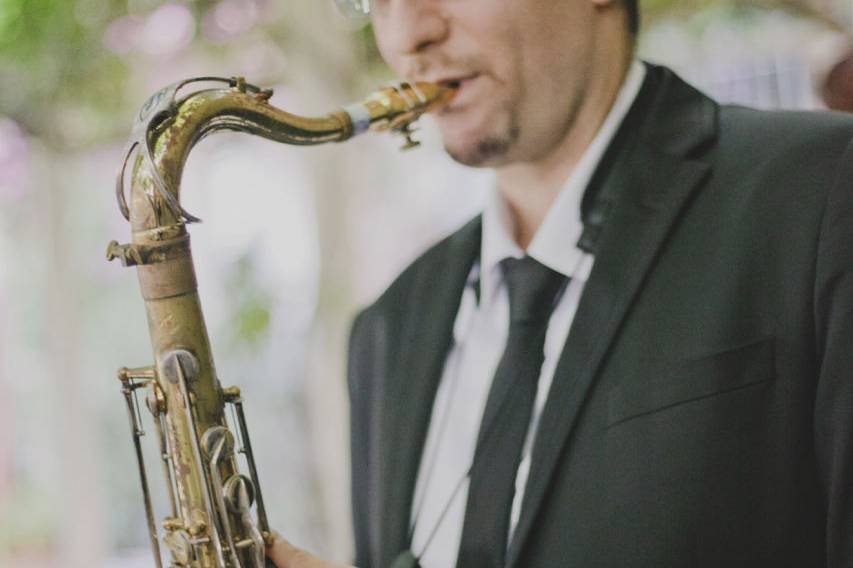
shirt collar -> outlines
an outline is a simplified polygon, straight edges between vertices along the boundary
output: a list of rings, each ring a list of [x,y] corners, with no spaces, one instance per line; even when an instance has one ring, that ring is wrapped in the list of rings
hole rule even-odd
[[[645,66],[636,58],[632,63],[613,105],[597,133],[568,178],[527,249],[527,254],[552,269],[568,277],[572,276],[584,253],[575,246],[583,230],[580,212],[581,201],[585,190],[608,146],[638,94],[646,74]],[[513,225],[508,206],[493,185],[483,213],[482,240],[479,273],[480,297],[487,301],[492,298],[502,280],[499,264],[505,257],[520,258],[526,253],[514,241]]]

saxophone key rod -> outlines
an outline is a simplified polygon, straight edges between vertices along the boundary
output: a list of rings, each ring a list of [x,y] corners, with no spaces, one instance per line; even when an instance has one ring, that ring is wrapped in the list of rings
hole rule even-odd
[[[151,546],[157,568],[163,568],[162,559],[159,544],[159,538],[147,476],[141,444],[141,437],[145,435],[141,426],[135,398],[137,389],[146,385],[133,382],[135,377],[148,379],[150,370],[150,380],[153,380],[153,369],[147,368],[138,370],[134,369],[121,368],[118,372],[118,377],[122,384],[122,390],[126,403],[140,478]],[[147,371],[142,374],[133,371]]]
[[[239,432],[242,443],[243,452],[246,457],[251,481],[254,486],[254,490],[258,523],[258,527],[262,534],[268,535],[270,531],[265,507],[251,443],[244,411],[240,389],[237,387],[231,387],[223,391],[226,402],[230,402],[236,412]]]

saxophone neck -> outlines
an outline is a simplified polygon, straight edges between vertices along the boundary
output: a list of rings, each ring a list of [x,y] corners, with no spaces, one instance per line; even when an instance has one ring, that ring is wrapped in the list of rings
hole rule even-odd
[[[205,136],[220,130],[242,131],[286,144],[311,145],[343,141],[369,130],[388,131],[402,135],[405,140],[403,148],[411,148],[419,145],[412,137],[412,123],[425,113],[446,105],[455,93],[452,89],[430,83],[402,83],[379,90],[360,102],[322,117],[302,117],[279,109],[269,103],[272,91],[258,88],[240,79],[199,78],[180,82],[160,90],[147,100],[138,116],[125,161],[117,180],[116,191],[120,209],[135,231],[149,231],[160,227],[199,221],[180,206],[179,190],[184,164],[192,147]],[[200,80],[217,80],[229,82],[226,88],[199,90],[178,99],[177,92],[188,84]],[[131,178],[130,202],[125,198],[124,175],[129,159],[138,148]]]

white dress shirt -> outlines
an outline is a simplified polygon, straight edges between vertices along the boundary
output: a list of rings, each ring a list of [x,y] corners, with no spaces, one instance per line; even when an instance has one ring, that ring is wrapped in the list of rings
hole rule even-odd
[[[452,342],[435,399],[414,495],[411,519],[413,528],[412,551],[419,559],[423,568],[451,568],[455,566],[463,525],[468,489],[468,474],[474,454],[480,423],[494,374],[504,349],[509,327],[509,299],[499,262],[508,257],[521,258],[526,253],[515,243],[512,221],[506,203],[494,189],[483,211],[482,240],[479,263],[472,269],[455,321]],[[610,112],[568,179],[527,249],[526,254],[570,279],[549,320],[544,350],[545,356],[539,379],[532,417],[516,477],[510,524],[509,543],[518,520],[529,471],[533,441],[559,358],[594,258],[574,246],[583,231],[580,207],[584,191],[611,140],[640,90],[646,71],[642,63],[634,61]],[[474,286],[478,279],[480,292],[478,301]]]

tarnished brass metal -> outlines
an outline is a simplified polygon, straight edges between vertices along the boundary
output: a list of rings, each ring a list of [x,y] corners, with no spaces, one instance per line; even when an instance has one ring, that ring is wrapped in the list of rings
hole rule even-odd
[[[235,386],[223,388],[223,395],[226,401],[230,403],[239,401],[241,397],[241,390]]]
[[[116,195],[122,215],[130,222],[132,242],[122,245],[113,240],[107,248],[107,260],[119,259],[124,266],[135,266],[146,308],[155,364],[150,367],[119,370],[139,468],[151,544],[157,568],[164,566],[140,442],[143,433],[136,395],[139,389],[148,389],[147,404],[156,425],[171,510],[162,524],[162,541],[170,551],[170,568],[263,568],[265,547],[271,540],[239,387],[222,388],[217,377],[198,295],[187,225],[198,220],[180,205],[180,185],[184,164],[192,147],[205,136],[219,130],[237,130],[293,145],[312,145],[343,141],[368,130],[390,131],[404,137],[403,149],[417,146],[411,124],[424,113],[439,108],[451,100],[454,90],[430,83],[401,84],[381,89],[362,102],[317,118],[305,118],[282,111],[269,104],[273,91],[255,87],[241,78],[228,79],[205,77],[172,84],[149,97],[136,119],[131,140],[116,182]],[[199,81],[218,82],[226,85],[178,96],[183,87]],[[229,429],[224,405],[234,407],[236,437]],[[238,454],[244,454],[249,476],[238,473]],[[125,187],[125,170],[131,165],[129,196]]]

